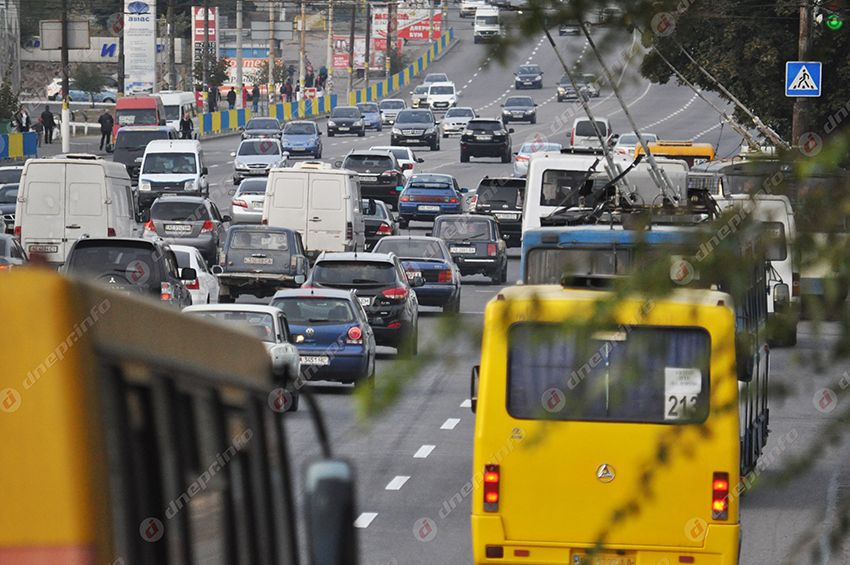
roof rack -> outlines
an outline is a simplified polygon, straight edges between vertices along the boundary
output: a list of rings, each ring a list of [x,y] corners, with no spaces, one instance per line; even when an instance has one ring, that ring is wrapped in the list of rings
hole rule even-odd
[[[562,148],[560,151],[561,154],[572,154],[595,155],[603,155],[604,153],[601,148],[591,147],[578,147],[575,146],[571,147]]]

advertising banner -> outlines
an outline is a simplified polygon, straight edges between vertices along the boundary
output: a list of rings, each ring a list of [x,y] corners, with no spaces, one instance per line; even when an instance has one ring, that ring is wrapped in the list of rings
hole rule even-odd
[[[153,93],[157,84],[156,69],[156,25],[155,0],[125,0],[124,7],[124,56],[125,94],[129,95],[149,93]]]
[[[401,8],[397,11],[397,30],[398,38],[410,40],[428,40],[429,24],[431,11],[427,9],[405,9]],[[375,36],[386,37],[388,12],[387,8],[372,8],[372,32]],[[441,37],[442,23],[442,12],[437,8],[434,12],[434,22],[433,27],[434,35],[432,39],[436,40]]]
[[[333,63],[334,69],[347,69],[349,60],[349,48],[350,34],[334,35],[333,44],[334,48],[333,53]],[[386,45],[386,37],[371,37],[370,62],[370,69],[376,69],[385,67]],[[354,69],[360,69],[364,68],[365,56],[365,36],[355,36],[354,51]],[[404,42],[399,38],[397,48],[400,52]]]
[[[192,68],[194,69],[198,62],[202,60],[203,56],[204,42],[205,37],[204,30],[204,11],[202,6],[193,6],[192,11],[192,40],[193,44],[192,53]],[[208,52],[211,60],[217,59],[219,55],[217,31],[218,25],[218,12],[216,7],[210,7],[207,15],[209,32],[209,45]]]

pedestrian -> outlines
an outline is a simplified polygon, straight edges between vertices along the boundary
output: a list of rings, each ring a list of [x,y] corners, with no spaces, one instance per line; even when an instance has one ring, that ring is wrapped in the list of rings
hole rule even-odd
[[[111,136],[114,123],[114,119],[108,110],[104,110],[97,122],[100,124],[101,134],[99,147],[101,151],[106,147],[107,149],[111,144]]]
[[[211,84],[208,87],[208,111],[211,113],[217,111],[217,106],[218,100],[220,96],[218,89]]]
[[[196,85],[195,90],[195,99],[197,111],[199,113],[203,113],[204,105],[203,94],[202,89],[200,85]]]
[[[236,108],[236,101],[237,97],[234,86],[233,88],[232,86],[227,94],[227,101],[231,110]]]
[[[280,88],[280,99],[282,103],[287,101],[287,91],[286,84],[282,84]]]
[[[246,88],[244,82],[241,86],[242,106],[242,108],[247,108],[247,104],[249,96],[248,93],[248,89]]]
[[[23,133],[29,131],[31,126],[31,122],[30,118],[28,114],[23,106],[21,106],[17,114],[15,119],[17,123],[18,132]]]
[[[181,119],[179,123],[181,139],[192,139],[194,126],[193,121],[190,116],[188,112],[184,112]]]
[[[284,93],[287,101],[292,101],[293,97],[293,87],[291,79],[287,79],[285,84],[283,88],[284,88]]]
[[[255,83],[252,93],[252,109],[254,113],[257,113],[259,108],[260,92],[259,86]]]
[[[56,126],[55,118],[48,105],[45,105],[45,110],[41,113],[41,118],[44,128],[44,142],[47,144],[52,144],[53,140],[53,132]]]
[[[36,121],[36,122],[32,127],[33,131],[37,134],[37,145],[39,148],[42,144],[42,133],[44,130],[43,120],[40,116]]]

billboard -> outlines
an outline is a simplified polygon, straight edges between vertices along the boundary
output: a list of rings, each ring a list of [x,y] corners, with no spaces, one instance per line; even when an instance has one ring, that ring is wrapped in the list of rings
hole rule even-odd
[[[156,86],[156,23],[155,0],[125,0],[124,7],[124,56],[125,94],[131,95],[136,94],[153,93]]]
[[[205,37],[204,28],[204,11],[202,6],[193,6],[192,11],[192,68],[194,69],[197,63],[202,60],[203,56],[204,42]],[[216,7],[210,7],[207,14],[209,43],[208,53],[211,59],[217,59],[219,54],[217,33],[218,25],[218,12]]]
[[[416,40],[428,40],[431,10],[418,8],[408,9],[400,8],[396,10],[397,16],[397,35],[399,39]],[[386,37],[388,12],[387,7],[374,7],[372,11],[372,32],[375,36]],[[442,14],[440,10],[434,10],[434,40],[441,38],[442,22]]]
[[[333,68],[346,70],[349,65],[349,50],[350,34],[342,34],[333,36]],[[371,37],[370,62],[370,69],[375,69],[384,68],[385,64],[386,48],[386,37]],[[360,69],[364,68],[365,56],[365,36],[360,35],[355,37],[354,48],[354,69]],[[403,42],[400,38],[397,43],[397,50],[401,51]]]

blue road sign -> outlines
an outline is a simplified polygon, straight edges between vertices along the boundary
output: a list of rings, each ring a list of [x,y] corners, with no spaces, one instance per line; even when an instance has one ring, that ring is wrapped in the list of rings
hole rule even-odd
[[[821,62],[809,61],[786,61],[785,92],[786,97],[820,97],[822,89],[822,66]]]

